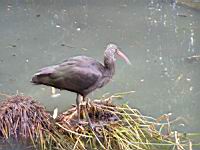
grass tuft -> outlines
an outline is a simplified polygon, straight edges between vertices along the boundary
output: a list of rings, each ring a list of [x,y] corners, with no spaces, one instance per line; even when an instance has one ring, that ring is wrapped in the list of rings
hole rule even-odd
[[[76,106],[73,106],[69,109],[61,114],[55,119],[52,118],[50,114],[46,111],[44,107],[32,98],[26,96],[16,95],[14,96],[7,96],[7,99],[0,103],[0,135],[4,141],[13,138],[20,143],[23,143],[30,147],[30,144],[33,149],[50,150],[66,150],[70,149],[75,150],[101,149],[112,150],[116,149],[119,150],[129,149],[142,150],[171,150],[175,149],[179,150],[192,149],[193,144],[186,134],[182,134],[172,130],[172,125],[175,121],[170,121],[170,114],[165,114],[157,119],[143,115],[136,109],[130,107],[126,104],[122,105],[114,105],[112,102],[112,98],[121,97],[120,95],[114,95],[107,98],[103,98],[99,100],[95,100],[88,103],[82,102],[81,105],[81,122],[78,123],[77,116]]]

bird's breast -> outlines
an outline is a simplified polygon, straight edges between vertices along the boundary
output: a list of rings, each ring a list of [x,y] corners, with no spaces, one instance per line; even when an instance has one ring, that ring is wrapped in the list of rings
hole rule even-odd
[[[113,76],[103,76],[99,82],[98,84],[98,88],[101,88],[108,83],[109,83],[112,77]]]

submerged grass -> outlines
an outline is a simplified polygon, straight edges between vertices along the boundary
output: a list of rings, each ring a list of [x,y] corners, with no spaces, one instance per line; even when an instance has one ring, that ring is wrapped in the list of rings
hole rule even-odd
[[[171,126],[173,122],[169,119],[170,114],[163,115],[157,119],[143,115],[136,109],[130,107],[126,104],[122,105],[116,105],[112,104],[112,99],[116,97],[120,97],[120,95],[115,95],[99,100],[95,100],[88,103],[81,103],[81,122],[78,123],[77,116],[76,106],[73,106],[65,112],[61,114],[54,120],[44,107],[30,97],[16,95],[9,97],[0,104],[0,135],[5,141],[11,137],[14,138],[18,141],[32,146],[33,149],[50,150],[62,149],[64,150],[101,149],[111,150],[115,149],[120,150],[128,149],[143,150],[179,150],[192,149],[192,142],[183,134],[179,133],[176,131],[172,131]]]

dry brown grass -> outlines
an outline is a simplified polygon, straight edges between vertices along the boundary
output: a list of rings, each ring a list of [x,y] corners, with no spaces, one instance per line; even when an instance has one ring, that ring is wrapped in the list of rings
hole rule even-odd
[[[66,149],[108,149],[116,149],[121,150],[125,149],[150,150],[161,150],[175,149],[182,150],[191,148],[192,143],[176,131],[172,131],[169,115],[165,114],[157,119],[151,117],[143,116],[137,109],[131,108],[127,105],[113,105],[112,100],[113,96],[93,101],[88,104],[84,103],[81,104],[81,122],[77,124],[77,117],[76,106],[72,106],[69,110],[61,114],[54,120],[41,104],[30,97],[16,95],[7,98],[7,99],[0,103],[0,135],[5,140],[11,137],[14,138],[20,142],[28,141],[29,145],[32,145],[36,149]],[[89,117],[91,122],[87,122]]]

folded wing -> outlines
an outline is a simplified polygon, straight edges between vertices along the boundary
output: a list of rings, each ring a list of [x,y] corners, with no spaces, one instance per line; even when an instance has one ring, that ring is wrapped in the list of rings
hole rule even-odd
[[[71,91],[80,93],[87,89],[96,84],[97,81],[101,78],[102,74],[101,70],[103,69],[103,66],[97,61],[89,57],[82,56],[78,56],[69,59],[58,65],[51,66],[43,68],[37,73],[33,76],[32,81],[33,83],[38,84],[42,84],[55,87],[61,89],[65,89]]]

